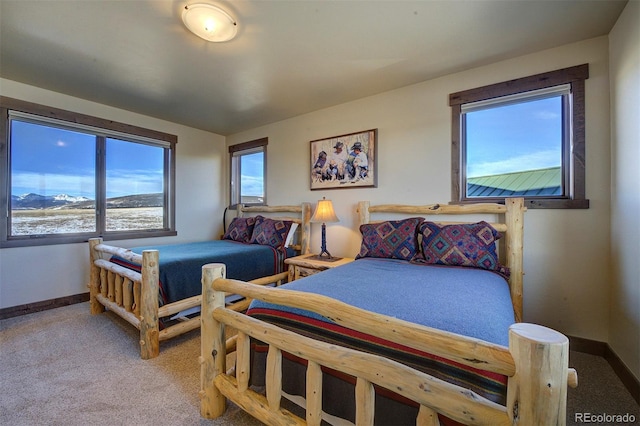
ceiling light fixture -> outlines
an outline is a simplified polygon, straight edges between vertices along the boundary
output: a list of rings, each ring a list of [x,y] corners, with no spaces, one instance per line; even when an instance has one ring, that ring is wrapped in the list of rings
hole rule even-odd
[[[196,35],[208,41],[217,42],[224,42],[233,39],[237,33],[237,22],[231,15],[221,8],[212,4],[202,3],[195,3],[185,6],[182,15],[182,19],[186,27]]]

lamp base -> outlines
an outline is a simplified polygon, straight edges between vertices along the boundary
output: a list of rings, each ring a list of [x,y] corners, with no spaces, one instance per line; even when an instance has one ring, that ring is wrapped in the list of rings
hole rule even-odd
[[[341,257],[329,256],[331,257],[324,255],[313,255],[308,257],[307,258],[307,259],[316,261],[333,262],[343,259]]]

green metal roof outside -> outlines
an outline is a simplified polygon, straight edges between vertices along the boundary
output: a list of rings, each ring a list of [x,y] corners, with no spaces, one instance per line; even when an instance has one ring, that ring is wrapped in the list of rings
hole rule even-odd
[[[562,195],[562,175],[560,166],[550,168],[478,177],[468,178],[467,197],[493,197],[516,196],[539,196]]]

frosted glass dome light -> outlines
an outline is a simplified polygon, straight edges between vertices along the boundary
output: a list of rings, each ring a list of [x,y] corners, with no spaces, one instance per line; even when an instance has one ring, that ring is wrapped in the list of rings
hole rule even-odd
[[[196,3],[185,6],[182,15],[182,19],[186,27],[192,32],[198,36],[208,41],[217,42],[223,42],[231,40],[236,36],[238,27],[237,22],[231,15],[221,8],[212,4],[202,3]]]

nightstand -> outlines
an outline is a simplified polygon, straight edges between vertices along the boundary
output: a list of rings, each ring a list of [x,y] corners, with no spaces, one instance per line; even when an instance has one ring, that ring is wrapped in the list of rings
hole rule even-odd
[[[346,264],[355,260],[352,258],[341,258],[338,260],[330,261],[314,259],[316,255],[312,254],[307,254],[285,259],[285,263],[289,265],[289,282],[307,276],[329,269]]]

